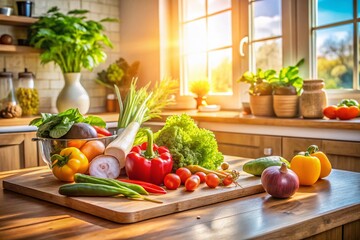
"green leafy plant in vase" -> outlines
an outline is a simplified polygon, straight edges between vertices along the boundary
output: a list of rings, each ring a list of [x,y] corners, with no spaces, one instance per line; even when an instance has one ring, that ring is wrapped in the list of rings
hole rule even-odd
[[[103,22],[117,21],[118,20],[107,18],[99,21],[87,20],[85,15],[90,11],[86,10],[74,10],[70,11],[66,14],[61,13],[58,7],[52,7],[33,24],[29,27],[28,38],[31,46],[42,50],[40,58],[42,64],[53,62],[60,67],[65,79],[65,86],[61,91],[57,99],[56,105],[59,112],[65,111],[70,108],[78,108],[83,115],[88,111],[90,104],[90,100],[86,91],[80,83],[81,74],[80,73],[82,69],[92,70],[101,63],[105,61],[107,56],[103,49],[106,47],[112,47],[112,43],[104,33],[104,29]]]
[[[204,79],[199,79],[201,80],[195,80],[190,82],[190,92],[196,95],[195,99],[196,101],[196,109],[197,109],[201,106],[205,106],[207,105],[206,98],[207,95],[210,91],[210,84],[208,80]]]
[[[249,71],[245,72],[237,82],[242,82],[246,83],[250,85],[248,90],[250,97],[250,108],[253,115],[258,116],[274,116],[273,107],[272,90],[273,92],[272,86],[270,83],[276,76],[276,71],[271,69],[264,71],[259,68],[256,73]]]

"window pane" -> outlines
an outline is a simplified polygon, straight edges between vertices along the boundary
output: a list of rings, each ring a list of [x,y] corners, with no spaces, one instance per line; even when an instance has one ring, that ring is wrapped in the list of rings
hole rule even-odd
[[[231,45],[232,40],[231,25],[231,15],[230,11],[226,11],[228,12],[221,13],[208,18],[208,41],[209,49],[217,48]]]
[[[206,34],[206,23],[205,19],[200,19],[202,20],[196,20],[196,21],[185,24],[184,25],[184,33],[183,42],[184,50],[185,54],[192,53],[198,51],[205,51],[206,49],[206,41],[207,43]]]
[[[231,0],[208,0],[208,14],[212,14],[212,13],[216,12],[230,8],[231,8]]]
[[[264,70],[271,69],[278,71],[282,68],[282,40],[280,39],[275,39],[277,40],[272,40],[254,43],[255,66],[255,70],[256,69],[260,68]]]
[[[353,88],[353,37],[352,24],[319,30],[316,31],[317,63],[317,67],[318,77],[325,80],[325,88],[330,89],[349,88]]]
[[[184,84],[185,94],[189,94],[190,93],[188,83],[192,81],[204,79],[207,79],[206,54],[207,53],[201,53],[199,54],[192,54],[184,57]]]
[[[264,0],[262,1],[258,1],[253,3],[253,12],[254,16],[253,27],[253,39],[260,39],[275,36],[280,36],[282,31],[281,30],[281,0]]]
[[[336,22],[338,22],[351,19],[353,18],[353,0],[318,0],[317,3],[317,20],[316,18],[317,24],[315,25],[319,26]]]
[[[211,93],[232,93],[232,48],[224,49],[223,50],[213,51],[209,53],[209,79],[211,86]]]
[[[207,0],[182,0],[183,8],[182,6],[183,14],[183,20],[186,21],[194,19],[200,17],[205,16],[206,12],[206,5],[205,1]]]

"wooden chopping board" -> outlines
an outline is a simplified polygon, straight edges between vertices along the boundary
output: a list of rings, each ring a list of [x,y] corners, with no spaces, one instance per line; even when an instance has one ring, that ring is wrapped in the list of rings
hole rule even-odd
[[[3,181],[3,188],[19,193],[54,203],[119,223],[132,223],[152,218],[182,211],[199,207],[263,192],[265,192],[260,182],[260,178],[252,176],[242,172],[238,182],[241,186],[218,187],[214,189],[207,188],[206,184],[202,184],[193,192],[186,192],[183,187],[176,190],[168,190],[167,194],[159,195],[150,195],[151,198],[164,202],[161,204],[145,201],[141,201],[131,200],[120,197],[116,198],[108,197],[69,197],[63,196],[58,193],[58,189],[63,183],[56,179],[48,168],[39,168],[39,170],[10,178]]]

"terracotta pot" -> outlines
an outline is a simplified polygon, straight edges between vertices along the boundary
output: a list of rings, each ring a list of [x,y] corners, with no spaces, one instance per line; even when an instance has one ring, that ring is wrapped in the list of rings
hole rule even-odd
[[[196,100],[196,109],[199,109],[200,106],[207,106],[206,97],[207,96],[201,96],[203,97],[199,96],[201,97],[197,97],[193,98]]]
[[[78,108],[81,114],[85,114],[88,112],[90,105],[90,99],[88,94],[84,87],[80,84],[81,73],[65,73],[64,76],[65,84],[63,88],[57,98],[56,105],[58,112],[62,112],[70,108]]]
[[[274,116],[273,105],[273,97],[272,95],[256,96],[251,95],[250,98],[250,107],[251,111],[254,116]]]
[[[273,106],[275,114],[278,117],[290,118],[299,116],[298,115],[299,103],[299,96],[295,95],[274,95],[273,98]]]

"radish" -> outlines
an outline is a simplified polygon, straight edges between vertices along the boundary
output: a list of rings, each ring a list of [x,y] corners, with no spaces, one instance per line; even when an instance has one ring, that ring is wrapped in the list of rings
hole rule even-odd
[[[121,169],[118,161],[115,157],[106,155],[100,155],[96,157],[90,162],[89,170],[89,174],[92,176],[104,178],[116,178],[120,175],[120,171]]]
[[[121,170],[125,165],[125,160],[127,155],[130,151],[131,150],[137,133],[141,125],[137,122],[131,122],[125,129],[121,129],[121,133],[119,130],[119,134],[116,139],[113,140],[105,149],[105,155],[109,155],[114,157],[118,160],[120,168]]]

